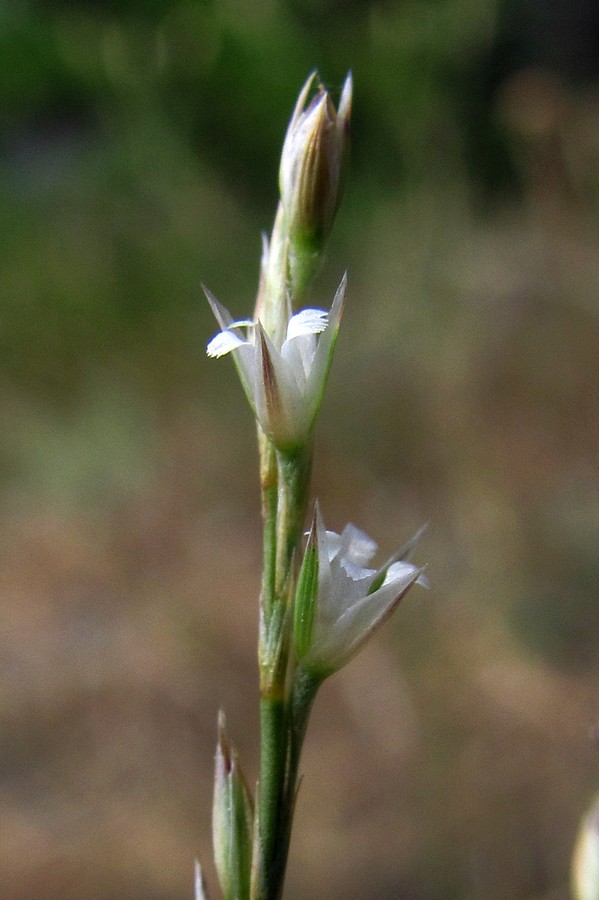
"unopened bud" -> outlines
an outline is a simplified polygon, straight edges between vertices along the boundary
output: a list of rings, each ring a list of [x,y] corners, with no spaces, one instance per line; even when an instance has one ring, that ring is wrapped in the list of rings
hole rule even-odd
[[[226,900],[249,900],[253,821],[253,806],[249,790],[240,767],[235,750],[230,747],[226,733],[225,717],[221,710],[219,717],[219,731],[216,755],[213,812],[213,838],[215,863],[223,895]]]
[[[299,293],[310,277],[332,227],[341,198],[343,165],[348,145],[352,95],[352,74],[347,75],[337,112],[324,86],[319,85],[318,91],[306,106],[316,76],[313,72],[302,89],[286,133],[282,154],[279,175],[281,200],[285,214],[290,244],[290,261],[292,289],[296,286]]]

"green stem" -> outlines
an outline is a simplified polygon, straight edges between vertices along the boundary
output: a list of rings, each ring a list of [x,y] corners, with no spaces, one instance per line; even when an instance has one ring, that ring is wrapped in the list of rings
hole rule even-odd
[[[287,724],[286,705],[283,698],[260,698],[260,721],[261,731],[258,829],[259,849],[254,855],[257,866],[256,879],[252,893],[253,900],[274,900],[279,897],[282,889],[283,873],[278,869],[280,826],[285,781],[287,746]]]
[[[287,785],[285,801],[285,809],[287,814],[286,829],[285,827],[287,846],[284,851],[286,857],[290,836],[297,789],[297,779],[303,744],[312,707],[316,694],[322,682],[300,668],[296,673],[291,700],[291,707],[289,733],[289,754],[287,776]]]
[[[311,449],[306,447],[291,453],[278,452],[259,428],[259,442],[264,536],[259,649],[260,689],[260,766],[252,882],[252,900],[276,900],[281,894],[289,840],[290,814],[288,810],[287,765],[291,754],[286,691],[290,641],[290,608],[295,588],[295,570],[304,522],[310,481]],[[288,237],[283,206],[279,204],[270,244],[267,266],[262,272],[255,314],[275,343],[283,340],[287,321]]]
[[[305,519],[310,479],[312,453],[309,447],[288,454],[278,450],[277,457],[279,490],[278,495],[276,564],[275,577],[275,593],[278,600],[286,601],[291,586],[290,581],[291,571],[300,546]]]
[[[278,900],[282,894],[290,842],[297,791],[297,781],[303,743],[313,702],[321,682],[304,672],[299,671],[294,682],[293,694],[291,699],[288,727],[288,754],[284,796],[282,801],[278,831],[277,852],[273,869],[272,893],[265,895],[271,900]]]
[[[259,819],[260,837],[259,854],[255,859],[258,864],[252,891],[252,900],[281,900],[290,842],[297,789],[297,780],[303,743],[313,702],[321,682],[300,669],[295,679],[292,697],[288,706],[282,701],[261,699],[261,770],[259,800],[260,810]]]
[[[277,453],[277,506],[274,514],[271,489],[263,490],[264,530],[265,540],[261,631],[260,638],[260,705],[261,735],[256,846],[255,851],[252,896],[253,900],[277,900],[281,895],[288,849],[293,793],[289,791],[288,774],[293,745],[289,722],[289,711],[286,690],[290,642],[291,604],[296,582],[296,562],[304,524],[309,484],[311,455],[309,448],[294,454]]]

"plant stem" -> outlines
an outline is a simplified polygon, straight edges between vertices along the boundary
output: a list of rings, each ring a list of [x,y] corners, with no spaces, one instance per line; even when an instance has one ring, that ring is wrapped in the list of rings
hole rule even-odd
[[[258,833],[254,839],[259,841],[258,853],[254,852],[254,859],[257,866],[252,892],[252,900],[274,900],[279,897],[282,889],[284,871],[279,870],[279,857],[280,824],[284,794],[287,748],[287,716],[285,700],[281,698],[260,698],[260,743],[260,774],[258,800]]]
[[[291,835],[297,788],[297,780],[302,747],[313,702],[321,681],[301,670],[296,674],[292,696],[288,705],[282,700],[262,699],[260,707],[261,723],[261,769],[259,803],[260,841],[257,876],[252,888],[252,900],[279,900],[282,894]]]
[[[294,562],[299,550],[305,518],[310,478],[312,456],[310,448],[302,448],[296,452],[288,454],[278,451],[277,456],[279,491],[278,492],[276,564],[275,579],[275,593],[278,600],[286,603],[290,588],[296,587],[290,583]]]
[[[287,807],[289,799],[287,767],[291,752],[286,691],[290,638],[290,606],[295,588],[295,566],[305,518],[311,470],[311,448],[305,448],[289,453],[278,452],[260,429],[258,437],[260,458],[263,528],[263,565],[259,651],[260,683],[260,767],[252,883],[252,900],[277,900],[281,895],[289,843],[291,812]],[[262,271],[255,316],[274,340],[283,341],[287,318],[288,261],[289,241],[283,206],[279,204],[271,238],[266,267]]]
[[[286,691],[290,640],[290,605],[295,589],[295,562],[304,524],[312,456],[308,448],[293,454],[277,452],[276,513],[273,504],[273,488],[270,482],[263,481],[264,547],[264,568],[262,592],[262,621],[260,635],[260,712],[261,734],[257,826],[252,893],[253,900],[276,900],[281,894],[287,855],[293,790],[290,794],[287,776],[292,747]],[[262,461],[264,466],[269,448],[263,446]]]
[[[288,736],[289,744],[289,754],[287,763],[286,786],[280,831],[280,846],[281,886],[283,880],[290,842],[297,791],[297,781],[303,743],[314,699],[321,682],[301,669],[295,675],[290,707]]]

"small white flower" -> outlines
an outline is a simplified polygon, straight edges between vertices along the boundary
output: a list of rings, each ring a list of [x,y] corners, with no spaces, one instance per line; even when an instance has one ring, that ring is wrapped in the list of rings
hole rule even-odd
[[[317,505],[300,578],[296,603],[294,633],[296,655],[302,667],[320,679],[344,666],[392,613],[409,588],[416,583],[426,585],[422,569],[405,561],[418,536],[379,569],[368,567],[377,549],[376,544],[368,535],[349,523],[340,535],[326,530]]]
[[[234,321],[229,312],[205,289],[206,296],[222,329],[207,345],[207,355],[217,357],[232,353],[244,389],[250,404],[263,430],[280,449],[289,450],[303,445],[308,441],[323,395],[343,309],[346,281],[344,277],[334,299],[330,313],[317,309],[304,309],[293,315],[289,310],[286,334],[279,347],[268,335],[260,323],[247,319]]]

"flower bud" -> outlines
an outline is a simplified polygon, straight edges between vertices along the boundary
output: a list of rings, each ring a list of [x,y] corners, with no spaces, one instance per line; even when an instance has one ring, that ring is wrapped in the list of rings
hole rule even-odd
[[[234,749],[230,747],[226,733],[225,717],[221,710],[219,717],[219,729],[216,755],[213,812],[213,838],[215,863],[221,887],[225,900],[249,900],[251,860],[252,854],[253,808],[252,800]]]
[[[348,144],[352,94],[351,74],[347,75],[337,112],[322,84],[310,102],[305,106],[316,75],[312,73],[301,92],[287,130],[282,153],[279,176],[281,200],[285,214],[290,246],[289,259],[292,297],[296,292],[301,294],[314,269],[332,226],[341,199],[343,165]]]
[[[599,798],[584,819],[578,835],[574,852],[572,868],[572,892],[575,900],[599,900]]]

